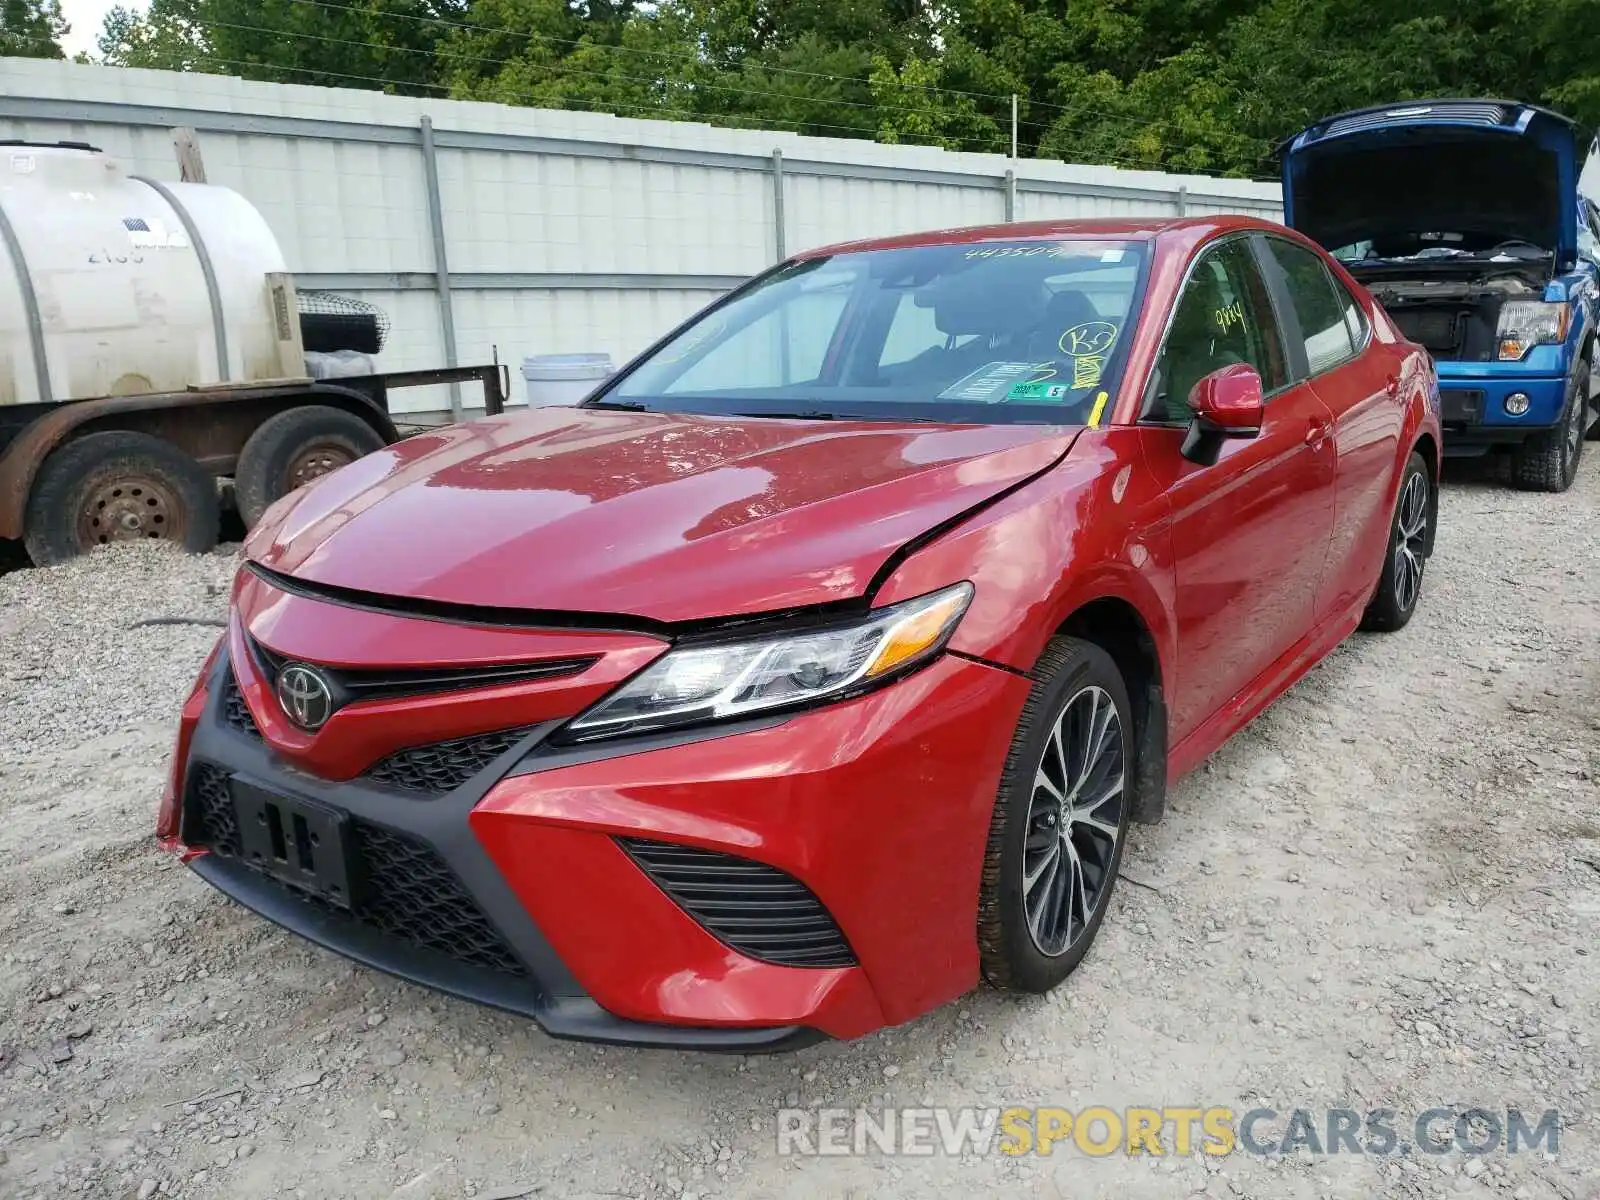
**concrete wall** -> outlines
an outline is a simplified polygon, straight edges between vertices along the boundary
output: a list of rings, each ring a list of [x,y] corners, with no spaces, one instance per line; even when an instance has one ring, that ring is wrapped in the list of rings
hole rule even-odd
[[[620,363],[731,286],[799,249],[852,238],[996,221],[1083,216],[1242,212],[1276,219],[1282,198],[1276,185],[983,155],[593,114],[244,81],[224,76],[146,71],[20,59],[0,59],[0,139],[90,141],[133,171],[165,180],[179,177],[170,129],[196,128],[209,182],[234,188],[256,204],[278,237],[300,285],[356,294],[385,308],[394,327],[379,365],[388,371],[487,362],[493,353],[514,364],[529,354],[604,351]],[[416,411],[447,408],[445,388],[396,394],[397,408]],[[444,238],[436,246],[431,216],[435,203]],[[430,140],[438,192],[429,187]],[[439,289],[439,267],[449,270],[450,288]],[[513,397],[521,398],[522,382],[514,367]]]

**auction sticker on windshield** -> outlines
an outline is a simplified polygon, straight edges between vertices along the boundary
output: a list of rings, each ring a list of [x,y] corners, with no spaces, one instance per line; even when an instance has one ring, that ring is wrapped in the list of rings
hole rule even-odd
[[[1010,362],[1000,361],[990,363],[970,373],[939,394],[938,399],[945,400],[990,403],[1005,399],[1011,387],[1043,369],[1049,369],[1052,364],[1033,362]]]

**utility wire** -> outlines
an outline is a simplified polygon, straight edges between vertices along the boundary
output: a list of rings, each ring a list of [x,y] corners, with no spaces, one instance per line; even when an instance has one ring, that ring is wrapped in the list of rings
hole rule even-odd
[[[193,61],[264,72],[287,72],[403,88],[418,88],[447,93],[451,92],[449,85],[397,80],[392,78],[333,71],[321,68],[262,63],[229,59],[207,54],[194,56]],[[611,101],[593,101],[594,106],[580,111],[603,112],[613,109],[623,109],[658,115],[666,114],[705,124],[721,122],[744,122],[757,128],[783,132],[798,132],[785,125],[763,118],[736,113],[703,113],[657,105],[640,105]],[[918,135],[896,131],[895,136],[900,138],[925,137],[934,141],[952,140],[994,145],[1003,144],[1005,140],[997,136],[987,139],[954,135]],[[815,129],[824,129],[876,136],[880,132],[872,127],[856,125],[835,125],[809,121],[791,122]],[[587,103],[579,98],[563,97],[562,105]],[[511,93],[525,98],[540,99],[521,93]]]
[[[893,117],[928,115],[946,121],[954,117],[975,117],[1001,123],[1000,118],[980,113],[953,113],[945,110],[849,100],[842,97],[809,96],[715,83],[683,81],[591,70],[560,62],[545,65],[545,69],[571,75],[664,88],[676,87],[693,93],[714,92],[799,103],[843,106]],[[880,139],[885,130],[875,126],[772,119],[731,112],[705,112],[613,101],[587,101],[574,97],[561,97],[562,107],[590,104],[579,111],[625,110],[705,122],[740,122],[750,127],[790,131],[792,125]],[[289,0],[293,3],[357,15],[391,17],[483,34],[501,34],[526,40],[548,41],[617,54],[633,54],[710,66],[697,56],[563,38],[406,13],[368,13],[325,0]],[[445,48],[431,50],[194,17],[189,24],[366,49],[383,54],[406,54],[502,67],[520,60],[468,54]],[[1064,135],[1083,131],[1072,123],[1080,116],[1125,122],[1148,128],[1177,128],[1166,122],[1143,121],[1078,104],[1070,106],[1027,100],[1025,105],[1056,110],[1066,115],[1049,125],[1034,121],[1017,121],[1018,127]],[[238,61],[206,56],[207,61],[259,71],[281,70],[399,88],[419,88],[449,94],[454,90],[446,85],[275,64]],[[920,134],[895,130],[894,137],[915,142],[1008,149],[1006,134]],[[860,86],[866,81],[852,77],[757,65],[755,70]],[[1102,163],[1134,170],[1160,170],[1160,165],[1143,155],[1096,155]],[[911,90],[1009,103],[1011,97],[924,85],[896,84]],[[553,102],[551,98],[516,92],[510,94],[542,106]]]
[[[508,96],[540,107],[558,104],[562,107],[590,105],[578,111],[605,111],[619,109],[659,116],[664,114],[698,122],[733,121],[777,131],[796,132],[791,126],[861,135],[878,142],[883,135],[882,127],[801,120],[787,122],[732,112],[708,112],[607,100],[588,101],[577,97],[544,97],[529,91],[494,89],[497,98]],[[866,103],[835,98],[810,97],[722,85],[613,74],[557,63],[544,66],[546,70],[613,81],[624,80],[662,88],[676,87],[691,92],[713,91],[803,103],[843,104],[891,117],[928,115],[944,119],[983,114],[953,114],[946,110]],[[520,60],[459,54],[448,50],[430,50],[200,18],[189,22],[200,27],[229,29],[377,51],[455,59],[502,67]],[[449,85],[343,72],[322,68],[229,59],[205,54],[204,61],[262,72],[281,71],[401,88],[417,88],[449,94],[454,90]],[[1005,150],[1009,145],[1003,132],[988,135],[952,133],[922,134],[896,130],[894,136],[942,147],[948,142]],[[1127,169],[1159,169],[1142,157],[1103,155],[1102,163]],[[1022,120],[1018,127],[1048,131],[1056,127]],[[827,77],[852,82],[848,77]]]
[[[586,39],[575,39],[502,27],[490,26],[426,15],[394,12],[367,13],[330,0],[289,0],[290,3],[358,15],[377,16],[454,29],[477,34],[489,34],[575,47],[597,47],[623,53],[687,62],[702,66],[712,66],[703,57],[683,52],[647,50],[635,47],[609,46]],[[905,83],[897,80],[896,86],[904,89],[983,100],[1009,106],[1010,94],[987,93],[935,86]],[[774,66],[758,65],[757,69],[776,74],[831,81],[861,82],[851,77]],[[1099,109],[1087,109],[1091,113],[1104,119],[1153,128],[1179,129],[1173,123],[1126,116]],[[1079,107],[1023,98],[1028,106],[1063,111]]]
[[[553,72],[654,86],[677,87],[696,92],[718,92],[812,104],[843,106],[875,112],[889,111],[897,115],[932,115],[948,119],[954,115],[950,111],[930,108],[910,108],[842,98],[800,95],[720,84],[619,74],[576,67],[562,62],[539,66]],[[209,28],[219,28],[315,41],[320,43],[503,67],[520,60],[468,54],[449,49],[428,50],[414,47],[390,46],[379,43],[195,17],[191,24]],[[1045,129],[1050,127],[1038,122],[1018,121],[1019,127]],[[828,77],[859,85],[865,81],[844,77]],[[623,48],[592,44],[597,49],[609,52]],[[421,86],[392,81],[395,86]],[[842,126],[837,128],[866,128],[855,126]]]

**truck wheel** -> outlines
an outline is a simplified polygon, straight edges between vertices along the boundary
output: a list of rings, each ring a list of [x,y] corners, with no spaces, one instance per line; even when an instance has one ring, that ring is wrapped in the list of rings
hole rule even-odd
[[[117,430],[91,433],[67,443],[47,457],[35,479],[26,508],[24,542],[35,565],[49,566],[70,560],[100,544],[151,539],[174,541],[193,553],[210,551],[218,541],[220,513],[215,480],[198,462],[167,441],[144,433]]]
[[[1555,427],[1527,440],[1514,454],[1512,462],[1513,483],[1521,490],[1558,493],[1567,491],[1574,481],[1582,451],[1587,413],[1586,397],[1589,389],[1589,364],[1580,362],[1569,385],[1561,422]]]
[[[384,447],[385,439],[361,418],[343,410],[324,405],[308,405],[289,409],[272,417],[257,428],[242,448],[235,474],[235,490],[239,512],[247,528],[253,527],[267,508],[280,497],[332,471]]]

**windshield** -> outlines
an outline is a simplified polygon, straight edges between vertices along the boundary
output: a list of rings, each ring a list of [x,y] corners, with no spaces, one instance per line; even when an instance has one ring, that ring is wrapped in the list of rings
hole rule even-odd
[[[1139,305],[1149,244],[1113,238],[923,246],[849,253],[790,264],[764,277],[696,320],[596,397],[597,404],[658,411],[987,423],[1087,424],[1102,394],[1114,397]]]

